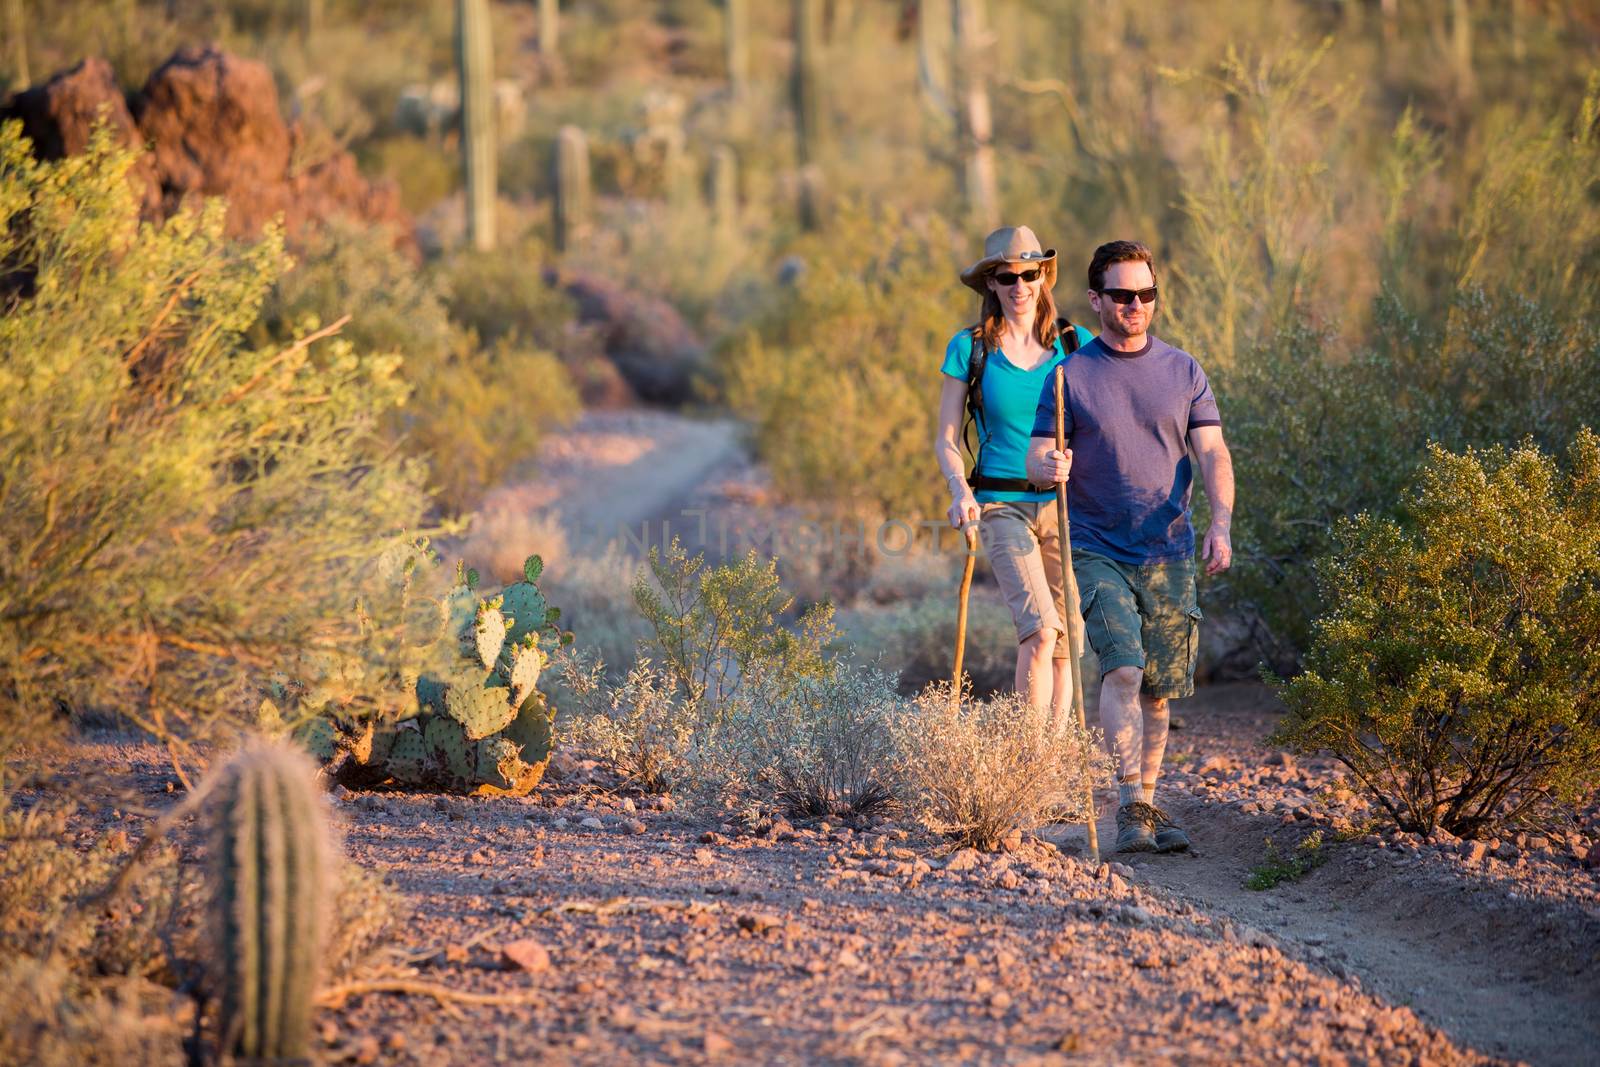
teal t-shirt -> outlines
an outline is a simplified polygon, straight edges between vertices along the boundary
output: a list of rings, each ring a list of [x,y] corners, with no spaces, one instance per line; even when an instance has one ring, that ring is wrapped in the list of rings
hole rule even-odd
[[[1066,357],[1059,338],[1055,343],[1053,353],[1032,370],[1021,370],[1007,359],[1002,349],[992,350],[985,365],[982,386],[984,405],[979,432],[983,473],[990,478],[1026,478],[1025,460],[1040,396],[1054,367]],[[948,343],[941,368],[942,373],[966,383],[974,342],[970,328],[961,330]],[[979,503],[1002,501],[1044,501],[1053,499],[1053,493],[979,490],[973,495]],[[1093,340],[1093,335],[1080,326],[1075,326],[1079,347]]]

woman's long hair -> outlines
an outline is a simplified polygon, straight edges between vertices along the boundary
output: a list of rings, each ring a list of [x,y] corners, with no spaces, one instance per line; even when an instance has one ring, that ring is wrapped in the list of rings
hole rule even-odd
[[[1005,324],[1004,315],[998,295],[986,286],[982,296],[981,320],[971,328],[975,339],[981,339],[991,351],[999,347],[999,340]],[[1033,329],[1034,335],[1041,345],[1048,348],[1054,343],[1059,333],[1057,322],[1058,312],[1049,284],[1041,284],[1036,305],[1036,315]]]

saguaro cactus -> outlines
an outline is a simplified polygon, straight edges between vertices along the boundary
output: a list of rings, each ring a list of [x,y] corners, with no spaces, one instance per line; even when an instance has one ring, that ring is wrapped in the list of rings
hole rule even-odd
[[[724,0],[724,17],[726,73],[731,95],[736,99],[744,99],[748,90],[749,64],[749,24],[747,0]]]
[[[26,28],[27,22],[23,0],[5,0],[6,32],[11,41],[12,89],[19,91],[28,87],[30,83],[30,77],[26,39]]]
[[[251,1062],[308,1062],[312,1002],[321,964],[328,898],[334,889],[335,851],[323,813],[314,768],[305,755],[287,744],[260,744],[242,750],[220,770],[209,795],[212,977],[221,1001],[221,1043],[236,1056]]]
[[[559,41],[559,0],[538,0],[537,15],[538,47],[540,54],[553,59],[558,53]]]
[[[821,222],[822,177],[821,162],[827,143],[822,56],[822,0],[793,0],[795,55],[791,86],[791,99],[796,125],[801,188],[800,210],[802,225],[814,230]]]
[[[495,243],[496,164],[495,141],[495,109],[492,66],[493,57],[488,0],[457,0],[457,51],[461,93],[461,145],[466,193],[467,227],[472,246],[481,251],[491,250]]]
[[[953,8],[957,63],[956,72],[961,95],[958,107],[962,152],[965,163],[964,182],[971,219],[978,229],[987,232],[999,225],[999,207],[994,152],[992,144],[992,121],[986,76],[989,36],[985,25],[983,0],[954,0]]]
[[[590,169],[587,142],[583,129],[568,124],[559,130],[556,143],[555,168],[554,230],[557,248],[564,251],[573,247],[587,229],[590,209]]]
[[[731,146],[721,145],[713,150],[710,169],[710,199],[716,234],[724,240],[734,238],[737,228],[739,205],[737,182],[737,157]]]

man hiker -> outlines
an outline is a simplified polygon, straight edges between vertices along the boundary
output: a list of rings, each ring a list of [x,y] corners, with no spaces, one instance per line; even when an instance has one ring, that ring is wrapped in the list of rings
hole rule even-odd
[[[1113,241],[1095,249],[1088,271],[1088,299],[1099,319],[1100,333],[1066,360],[1064,410],[1067,451],[1055,451],[1055,378],[1048,379],[1039,402],[1027,459],[1027,476],[1038,485],[1067,480],[1072,563],[1088,642],[1099,659],[1102,681],[1099,703],[1101,723],[1116,760],[1118,776],[1117,852],[1179,852],[1189,847],[1189,837],[1155,803],[1154,795],[1169,732],[1169,699],[1192,695],[1200,612],[1197,602],[1194,530],[1190,523],[1191,451],[1198,462],[1212,514],[1201,552],[1209,576],[1230,567],[1234,480],[1218,408],[1204,372],[1193,357],[1149,334],[1158,294],[1152,254],[1141,242]]]

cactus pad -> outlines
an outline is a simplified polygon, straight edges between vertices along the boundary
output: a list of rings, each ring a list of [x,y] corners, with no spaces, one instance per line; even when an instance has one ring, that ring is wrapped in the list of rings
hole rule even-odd
[[[512,620],[506,639],[519,644],[527,635],[538,633],[545,625],[548,606],[543,594],[532,583],[518,582],[504,589],[502,611]]]
[[[396,729],[394,741],[385,762],[385,768],[392,777],[403,784],[418,785],[424,781],[427,757],[429,749],[421,730],[412,728]]]
[[[485,688],[478,686],[455,684],[448,688],[445,701],[447,714],[462,726],[468,739],[476,741],[501,731],[516,717],[516,710],[510,699],[510,694],[506,688]]]
[[[539,677],[547,659],[546,654],[536,646],[520,645],[512,647],[510,657],[509,684],[512,691],[512,705],[520,708],[535,691]]]
[[[338,730],[330,719],[319,716],[305,723],[293,731],[293,737],[304,749],[321,762],[325,763],[333,759],[337,752]]]
[[[424,734],[429,750],[431,764],[443,781],[469,784],[476,775],[476,753],[459,723],[448,717],[438,716],[429,720]]]
[[[520,747],[501,735],[480,740],[477,744],[477,783],[481,786],[488,786],[497,791],[511,791],[530,769],[519,757]]]
[[[505,730],[503,736],[521,746],[521,757],[524,762],[542,769],[547,763],[552,750],[552,727],[554,715],[543,694],[535,690],[522,705],[515,720]]]
[[[536,583],[542,574],[544,564],[541,556],[534,554],[526,558],[523,567],[524,582],[531,584]]]
[[[500,656],[502,647],[506,640],[507,632],[506,620],[500,609],[500,597],[479,605],[474,631],[474,649],[479,663],[486,670],[493,669]]]

